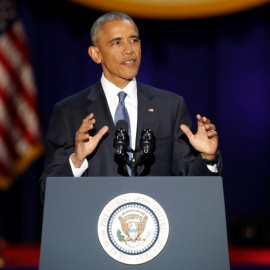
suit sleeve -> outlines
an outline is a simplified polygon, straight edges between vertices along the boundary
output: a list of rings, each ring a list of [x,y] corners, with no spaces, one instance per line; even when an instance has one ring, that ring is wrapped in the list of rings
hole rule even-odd
[[[70,155],[74,152],[74,137],[75,135],[71,128],[71,125],[68,120],[68,116],[64,113],[62,107],[58,104],[56,104],[53,111],[48,132],[46,136],[45,159],[45,168],[40,180],[42,197],[44,195],[46,183],[46,178],[50,176],[52,177],[59,176],[68,176],[73,177],[73,175],[69,160]]]

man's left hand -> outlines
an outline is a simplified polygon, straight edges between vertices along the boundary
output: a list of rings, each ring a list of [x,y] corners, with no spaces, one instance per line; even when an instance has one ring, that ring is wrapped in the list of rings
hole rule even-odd
[[[195,149],[201,153],[202,158],[206,159],[210,159],[210,160],[215,158],[218,146],[218,136],[215,125],[211,123],[209,119],[198,114],[196,117],[197,117],[197,126],[198,126],[196,134],[193,134],[189,127],[183,124],[179,128],[185,133],[189,140],[191,144]]]

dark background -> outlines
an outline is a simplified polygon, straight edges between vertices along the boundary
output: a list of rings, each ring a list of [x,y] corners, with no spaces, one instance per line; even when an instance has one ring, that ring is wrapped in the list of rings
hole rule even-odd
[[[270,227],[269,222],[270,204],[269,157],[270,109],[269,105],[270,97],[270,4],[255,9],[219,17],[190,20],[148,20],[134,18],[138,26],[142,43],[142,63],[137,79],[145,83],[177,93],[185,98],[189,110],[196,127],[195,115],[199,113],[208,117],[216,124],[220,140],[220,149],[224,162],[223,180],[229,238],[232,243],[242,243],[270,244]],[[61,99],[87,87],[97,81],[101,75],[101,67],[96,65],[88,56],[87,51],[90,41],[89,31],[92,24],[102,13],[62,0],[49,1],[39,0],[31,1],[19,0],[19,12],[25,29],[36,80],[40,118],[42,130],[45,137],[54,103]],[[40,240],[42,221],[42,205],[40,200],[38,180],[43,168],[44,157],[40,157],[10,189],[0,193],[2,226],[1,233],[9,241],[23,242]],[[243,224],[249,226],[257,226],[262,232],[254,238],[254,229],[245,233],[239,229]]]

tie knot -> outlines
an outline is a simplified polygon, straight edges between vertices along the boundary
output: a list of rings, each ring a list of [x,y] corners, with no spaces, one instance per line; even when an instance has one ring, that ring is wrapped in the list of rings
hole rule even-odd
[[[123,91],[120,91],[118,94],[119,98],[119,102],[123,103],[125,98],[127,94]]]

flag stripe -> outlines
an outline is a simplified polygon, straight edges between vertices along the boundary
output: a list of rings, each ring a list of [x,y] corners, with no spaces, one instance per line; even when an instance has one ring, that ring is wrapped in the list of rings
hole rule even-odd
[[[31,69],[28,51],[26,48],[26,44],[24,36],[19,36],[20,32],[22,32],[21,26],[22,25],[17,22],[18,23],[15,23],[13,28],[7,34],[10,42],[9,46],[11,43],[13,45],[13,49],[10,56],[16,52],[17,54],[17,61],[20,60],[19,62],[22,68],[21,67],[21,71],[24,73],[20,73],[21,77],[22,83],[26,89],[30,94],[35,96],[35,85],[33,84],[32,71],[27,70],[30,68]],[[17,31],[12,31],[15,29]]]
[[[8,115],[6,112],[6,118],[7,116],[8,120],[9,121],[3,120],[3,122],[6,122],[5,127],[8,128],[15,128],[19,127],[22,130],[27,130],[27,126],[31,126],[32,122],[30,122],[25,127],[24,119],[22,118],[23,114],[26,118],[25,111],[21,109],[25,101],[26,100],[21,98],[19,94],[18,93],[16,99],[14,99],[14,95],[16,95],[16,93],[13,95],[8,94],[7,91],[2,91],[5,89],[0,86],[1,97],[6,105],[6,111],[7,113],[9,109],[9,111]],[[25,133],[26,137],[29,141],[33,141],[32,135],[30,134]],[[8,73],[4,73],[3,69],[0,68],[0,72],[1,70],[3,75],[7,78],[9,77]],[[31,113],[31,109],[30,111],[29,108],[25,108],[28,115]],[[26,119],[25,121],[27,121],[27,117]]]
[[[2,71],[3,73],[5,69],[6,70],[5,74],[6,80],[6,84],[8,88],[9,94],[14,94],[11,92],[16,92],[16,88],[21,88],[21,91],[17,94],[20,94],[24,96],[24,97],[32,108],[33,109],[34,109],[36,104],[35,100],[33,96],[28,94],[28,93],[32,92],[25,87],[20,77],[19,78],[20,74],[18,68],[21,69],[25,67],[25,66],[20,63],[16,63],[17,58],[12,61],[12,58],[7,58],[7,56],[9,56],[8,48],[2,48],[1,44],[2,44],[0,41],[0,60],[2,64]],[[11,65],[15,63],[19,67],[13,66]],[[16,55],[15,51],[14,50],[14,55]],[[5,91],[5,86],[4,89]]]

